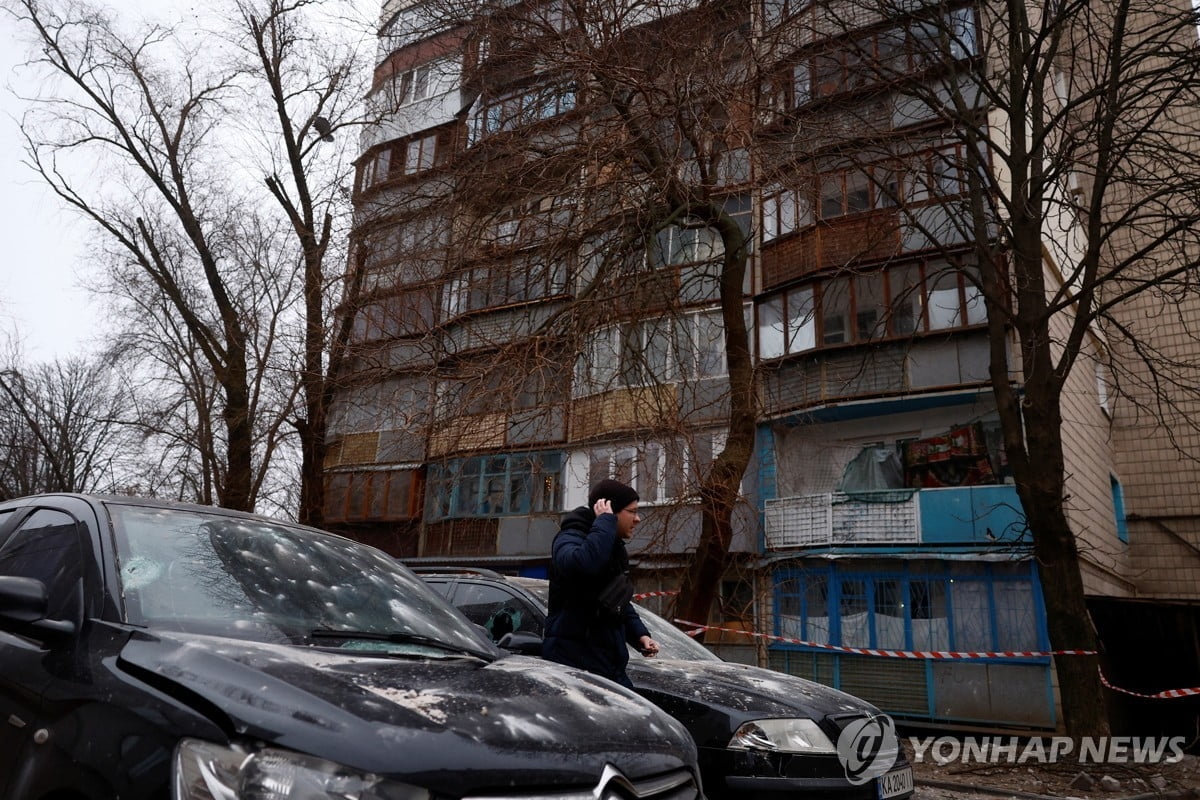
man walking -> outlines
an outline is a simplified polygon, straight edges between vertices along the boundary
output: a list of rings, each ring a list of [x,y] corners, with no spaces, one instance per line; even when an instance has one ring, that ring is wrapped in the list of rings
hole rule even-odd
[[[654,641],[631,603],[634,588],[628,574],[629,562],[625,544],[640,521],[637,491],[617,480],[605,479],[596,484],[589,493],[588,504],[563,514],[560,529],[553,542],[549,579],[549,608],[543,646],[544,658],[583,669],[632,688],[625,669],[629,658],[627,642],[649,658],[658,653],[658,644]]]

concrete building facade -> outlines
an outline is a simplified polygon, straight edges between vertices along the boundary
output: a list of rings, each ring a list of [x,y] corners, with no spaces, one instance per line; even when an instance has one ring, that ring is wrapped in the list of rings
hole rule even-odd
[[[735,518],[734,559],[709,622],[727,630],[708,639],[725,654],[835,684],[909,720],[1054,730],[1062,724],[1052,661],[1045,657],[915,661],[858,654],[855,649],[1045,651],[1049,646],[1039,573],[1004,449],[989,374],[992,346],[981,288],[969,169],[981,153],[989,187],[1009,185],[995,146],[974,144],[933,101],[953,102],[983,130],[1003,131],[1003,113],[971,81],[989,70],[996,18],[985,5],[914,2],[888,6],[770,1],[727,5],[705,18],[689,3],[651,9],[628,26],[618,46],[645,49],[682,17],[738,43],[722,50],[733,85],[753,65],[756,98],[714,97],[724,128],[746,136],[725,150],[722,178],[706,184],[749,241],[743,300],[757,372],[758,433]],[[583,503],[590,483],[611,475],[637,486],[646,520],[632,546],[642,590],[672,590],[699,537],[697,482],[726,441],[729,384],[718,298],[724,242],[694,216],[644,220],[647,194],[598,149],[592,162],[561,157],[620,94],[596,102],[600,82],[565,72],[548,42],[568,41],[577,7],[555,0],[464,11],[449,3],[388,0],[381,15],[379,64],[370,101],[386,111],[386,122],[364,133],[344,314],[353,317],[356,347],[331,433],[326,516],[331,525],[407,560],[467,563],[543,575],[559,512]],[[1063,392],[1068,511],[1089,596],[1195,602],[1200,571],[1200,519],[1192,491],[1197,466],[1181,458],[1171,432],[1131,414],[1109,376],[1110,345],[1097,327]],[[1072,263],[1084,242],[1081,217],[1055,212],[1045,218],[1044,274],[1049,291],[1072,281]],[[1194,352],[1200,302],[1146,330],[1180,359]],[[673,169],[693,170],[700,142],[692,142]],[[1123,309],[1133,319],[1157,315],[1134,300]],[[1064,336],[1072,316],[1068,307],[1054,323]],[[1014,337],[1002,344],[1019,364]]]

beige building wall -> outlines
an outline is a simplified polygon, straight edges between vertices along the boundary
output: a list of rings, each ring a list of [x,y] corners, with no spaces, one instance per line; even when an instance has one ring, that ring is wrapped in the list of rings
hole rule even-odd
[[[1130,559],[1140,595],[1166,599],[1200,599],[1200,461],[1200,397],[1196,393],[1168,387],[1165,393],[1173,405],[1164,421],[1153,412],[1160,407],[1151,388],[1158,367],[1144,363],[1126,345],[1116,344],[1114,378],[1118,391],[1113,402],[1113,429],[1129,527]],[[1161,362],[1174,363],[1183,381],[1200,385],[1200,300],[1193,286],[1189,294],[1176,290],[1167,297],[1144,293],[1119,307],[1120,321],[1161,353]],[[1200,108],[1190,105],[1174,108],[1174,116],[1162,124],[1176,124],[1175,147],[1200,147],[1194,132],[1200,124]],[[1191,41],[1181,43],[1195,47],[1195,32],[1183,29],[1178,35]],[[1191,8],[1188,0],[1172,0],[1171,4],[1185,10]],[[1193,262],[1198,254],[1193,251],[1184,256]],[[1135,248],[1140,242],[1133,238],[1127,245]]]
[[[1062,399],[1062,428],[1066,482],[1065,508],[1079,547],[1085,592],[1089,594],[1128,597],[1136,592],[1128,546],[1118,538],[1110,478],[1116,471],[1114,450],[1109,417],[1102,404],[1095,371],[1099,342],[1089,338],[1065,384]],[[1063,341],[1071,321],[1070,315],[1063,314],[1052,326],[1056,341]],[[1046,278],[1053,280],[1056,272],[1051,267]],[[1027,426],[1039,425],[1038,420],[1028,419]]]
[[[1159,598],[1200,599],[1200,464],[1193,458],[1200,454],[1200,434],[1191,428],[1200,418],[1200,400],[1184,397],[1182,392],[1171,392],[1178,409],[1165,425],[1144,407],[1154,399],[1145,382],[1150,378],[1151,367],[1124,351],[1120,369],[1137,377],[1137,384],[1126,377],[1122,387],[1125,394],[1114,397],[1114,435],[1118,452],[1118,474],[1123,485],[1129,529],[1131,563],[1140,594]],[[1163,356],[1192,366],[1193,377],[1200,380],[1200,343],[1188,331],[1200,331],[1200,298],[1193,298],[1169,308],[1146,295],[1127,304],[1122,310],[1126,323],[1163,350]]]

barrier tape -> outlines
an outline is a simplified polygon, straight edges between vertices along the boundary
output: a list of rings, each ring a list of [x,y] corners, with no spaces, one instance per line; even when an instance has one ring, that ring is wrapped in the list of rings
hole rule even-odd
[[[1101,670],[1100,677],[1101,683],[1110,690],[1131,696],[1146,699],[1174,699],[1182,697],[1200,695],[1200,687],[1168,690],[1152,694],[1147,694],[1136,692],[1118,687],[1113,685],[1109,682]]]
[[[1097,651],[1077,650],[1028,651],[989,651],[985,652],[963,651],[916,651],[886,650],[844,647],[725,627],[704,625],[676,618],[676,623],[693,627],[686,634],[693,637],[707,630],[716,630],[833,651],[867,655],[913,659],[955,659],[1043,657],[1061,655],[1097,655]],[[1191,696],[1200,696],[1200,687],[1173,689],[1150,694],[1136,692],[1118,687],[1110,683],[1101,669],[1098,675],[1103,686],[1113,691],[1142,699],[1174,699]]]
[[[688,631],[688,635],[694,636],[706,630],[718,630],[821,649],[847,653],[907,659],[958,659],[1046,657],[1060,655],[1097,655],[1097,651],[1077,650],[1026,651],[908,651],[845,647],[813,642],[750,631],[714,626],[709,626],[676,618],[674,622],[682,625],[691,626],[696,630]]]
[[[679,594],[679,590],[665,590],[661,591],[653,591],[638,593],[633,595],[633,600],[639,600],[654,597],[673,596]]]

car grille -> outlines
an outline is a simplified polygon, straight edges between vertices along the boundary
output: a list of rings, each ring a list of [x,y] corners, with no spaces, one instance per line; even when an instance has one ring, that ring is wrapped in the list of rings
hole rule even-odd
[[[843,730],[852,723],[867,718],[867,714],[851,714],[842,716],[827,716],[825,719],[827,724],[831,725],[834,729],[832,740],[836,745]],[[881,757],[894,760],[900,755],[899,740],[897,739],[891,746],[881,751]]]
[[[607,765],[595,787],[591,789],[568,792],[541,793],[536,791],[520,794],[466,798],[462,800],[698,800],[702,796],[696,779],[692,772],[684,768],[634,780],[628,778],[612,765]]]

